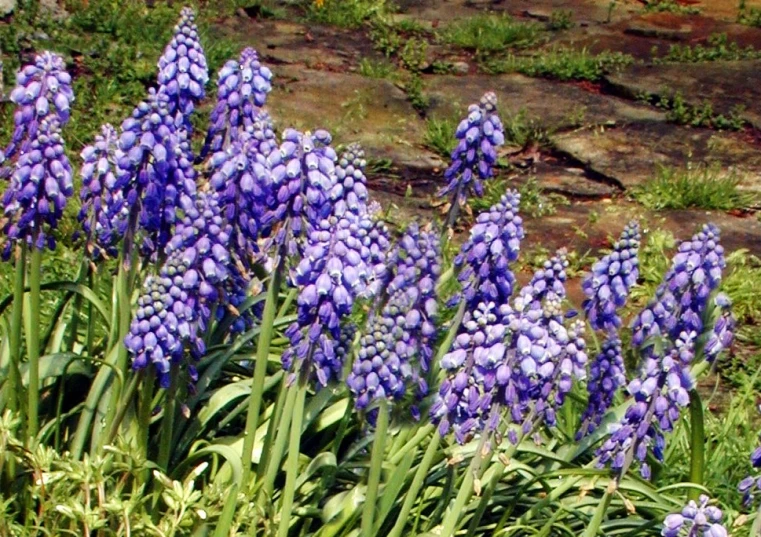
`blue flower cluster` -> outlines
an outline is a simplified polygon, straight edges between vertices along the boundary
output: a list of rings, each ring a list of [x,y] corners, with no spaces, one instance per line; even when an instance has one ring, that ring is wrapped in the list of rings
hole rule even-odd
[[[143,232],[142,248],[145,255],[153,255],[163,250],[170,239],[177,216],[180,200],[183,195],[192,196],[195,191],[195,173],[192,154],[186,130],[182,127],[177,128],[168,107],[168,96],[151,89],[147,99],[138,105],[130,118],[123,122],[116,155],[117,167],[114,189],[123,193],[111,209],[113,226],[119,236],[127,236],[127,249],[138,226]]]
[[[35,129],[35,133],[27,148],[21,152],[16,161],[11,180],[3,195],[4,216],[8,219],[4,229],[9,239],[3,250],[3,257],[9,258],[12,243],[21,242],[37,249],[55,249],[55,241],[50,231],[55,229],[63,213],[67,200],[73,193],[72,169],[65,153],[58,120],[55,116],[44,118]]]
[[[215,152],[223,149],[256,121],[261,108],[265,104],[267,96],[271,89],[272,72],[260,63],[256,51],[249,47],[242,51],[239,60],[228,60],[218,73],[217,92],[217,103],[210,116],[209,127],[201,155],[202,159],[211,151]]]
[[[497,148],[504,144],[504,131],[502,123],[496,111],[497,97],[493,92],[488,92],[481,98],[480,102],[469,106],[467,117],[460,122],[455,133],[458,143],[451,155],[452,161],[445,173],[446,186],[439,190],[437,194],[440,197],[451,195],[451,207],[448,225],[453,225],[457,210],[466,202],[468,195],[474,193],[479,197],[483,196],[483,181],[492,178],[493,168],[497,161]]]
[[[81,153],[82,163],[80,170],[82,185],[80,193],[81,207],[78,218],[84,229],[87,242],[87,248],[96,258],[104,253],[114,255],[113,246],[118,238],[114,232],[109,212],[118,202],[113,198],[120,198],[122,194],[115,190],[116,178],[114,172],[116,168],[116,152],[119,137],[115,129],[108,123],[101,127],[101,134],[96,135],[94,144],[85,147]]]
[[[695,385],[689,369],[701,349],[697,342],[707,336],[712,342],[711,353],[703,352],[701,358],[712,360],[731,342],[731,323],[725,315],[729,300],[722,295],[715,296],[713,308],[719,310],[719,316],[708,310],[711,296],[720,283],[722,269],[725,263],[718,230],[713,224],[707,224],[691,240],[682,242],[669,270],[651,302],[640,313],[634,321],[632,342],[641,355],[639,376],[630,382],[628,388],[632,401],[622,421],[612,427],[610,436],[598,451],[601,465],[608,464],[621,475],[635,459],[641,463],[640,472],[647,479],[650,475],[650,467],[645,461],[648,451],[652,447],[655,459],[662,460],[665,443],[663,432],[671,431],[683,408],[689,404],[689,392]],[[713,326],[703,326],[703,319],[713,319]]]
[[[0,154],[0,165],[20,152],[26,152],[37,135],[37,130],[44,119],[56,119],[59,126],[63,128],[70,118],[70,107],[75,97],[71,86],[72,80],[61,57],[54,53],[46,51],[35,57],[34,63],[24,66],[16,75],[16,87],[10,92],[10,100],[17,106],[14,115],[14,131],[9,145]],[[10,170],[0,170],[0,177],[7,176]]]
[[[755,495],[761,492],[761,475],[757,471],[757,475],[750,475],[743,479],[738,486],[738,490],[743,494],[744,504],[749,505],[753,502]],[[757,469],[761,468],[761,447],[757,447],[750,457],[752,468]]]
[[[622,323],[617,311],[625,305],[631,287],[636,283],[639,272],[638,252],[640,241],[639,224],[631,221],[626,227],[613,247],[613,251],[594,264],[591,273],[585,278],[582,287],[587,297],[583,305],[588,320],[593,328],[605,332],[605,338],[600,352],[593,361],[590,367],[590,377],[587,387],[589,395],[588,405],[582,417],[582,425],[577,435],[577,439],[595,430],[610,407],[618,390],[625,382],[625,368],[618,331]]]
[[[435,230],[421,231],[418,225],[413,223],[407,229],[394,250],[388,264],[395,273],[387,289],[388,299],[381,312],[369,321],[369,330],[362,336],[357,358],[347,380],[350,390],[355,396],[357,409],[364,409],[375,400],[386,397],[392,400],[400,400],[407,392],[408,385],[413,384],[417,385],[416,396],[420,400],[428,391],[425,375],[429,368],[433,352],[432,346],[437,334],[436,326],[437,306],[435,286],[441,271],[439,238]],[[417,406],[412,406],[413,415],[418,416]]]
[[[340,216],[349,211],[355,215],[359,215],[367,212],[368,192],[366,185],[366,177],[364,171],[366,166],[365,153],[361,146],[357,143],[352,143],[340,155],[335,169],[336,175],[336,183],[330,193],[330,198],[334,205],[334,213]]]
[[[124,343],[133,356],[133,369],[140,370],[151,364],[155,367],[162,387],[169,387],[171,363],[181,363],[184,357],[185,343],[189,344],[192,355],[197,359],[205,353],[205,343],[201,336],[214,313],[214,308],[227,302],[224,286],[231,276],[234,265],[227,250],[231,229],[224,219],[216,195],[200,193],[194,199],[183,197],[182,205],[185,215],[166,249],[168,257],[157,276],[149,276],[145,283],[143,293],[138,302],[138,309]],[[189,378],[194,381],[198,378],[192,363],[188,368]]]
[[[665,519],[661,535],[665,537],[727,537],[728,533],[726,529],[722,524],[723,512],[717,507],[709,504],[709,497],[701,494],[697,503],[691,499],[680,513],[669,514]]]
[[[205,95],[205,86],[209,79],[208,68],[204,52],[199,40],[198,29],[195,23],[195,15],[192,9],[186,7],[181,10],[180,19],[174,29],[174,35],[166,47],[158,63],[158,82],[160,86],[159,91],[166,94],[169,98],[169,112],[176,115],[177,124],[189,129],[191,128],[189,117],[197,104]]]

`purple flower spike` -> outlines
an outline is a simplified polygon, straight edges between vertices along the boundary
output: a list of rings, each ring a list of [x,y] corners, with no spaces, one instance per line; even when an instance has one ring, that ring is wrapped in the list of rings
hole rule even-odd
[[[453,225],[457,209],[465,204],[468,196],[474,194],[479,197],[483,197],[483,181],[490,179],[493,175],[493,168],[497,161],[497,149],[504,144],[504,131],[502,123],[496,111],[497,99],[493,92],[488,92],[481,98],[480,103],[469,106],[467,117],[460,122],[455,134],[458,144],[451,154],[452,162],[445,173],[446,186],[438,191],[437,196],[442,197],[451,195],[452,199],[448,225]]]
[[[182,364],[188,347],[192,357],[197,360],[205,354],[205,345],[201,336],[215,312],[213,308],[230,304],[226,290],[232,278],[241,277],[232,259],[227,253],[227,245],[230,240],[231,226],[225,222],[216,195],[201,193],[194,200],[186,196],[183,200],[184,218],[177,224],[176,233],[165,250],[168,256],[158,276],[149,276],[144,285],[143,294],[138,301],[138,310],[124,342],[133,357],[133,369],[140,370],[152,364],[155,368],[162,387],[168,387],[170,378],[169,373],[172,364]],[[188,364],[189,379],[194,380],[194,367],[192,362]]]
[[[367,211],[368,195],[364,170],[366,166],[365,152],[357,142],[349,145],[339,157],[336,168],[336,183],[330,193],[330,199],[335,202],[334,213],[340,216],[349,211],[358,216]]]
[[[85,147],[81,154],[83,163],[80,171],[82,186],[80,193],[81,207],[78,218],[84,229],[87,242],[87,248],[96,259],[103,254],[116,255],[114,245],[118,239],[112,227],[109,215],[122,201],[120,192],[115,190],[116,178],[114,172],[116,168],[116,154],[118,139],[118,133],[109,123],[101,127],[101,134],[97,135],[94,144]]]
[[[626,382],[624,362],[621,346],[621,341],[615,333],[611,333],[603,343],[601,351],[591,363],[589,380],[587,388],[589,393],[589,400],[587,408],[582,417],[582,426],[577,435],[577,440],[594,431],[600,423],[604,415],[610,407],[618,390]]]
[[[697,503],[691,499],[681,512],[668,515],[664,521],[661,536],[666,537],[727,537],[728,533],[726,529],[722,524],[723,512],[717,507],[709,504],[709,497],[701,494]]]
[[[517,192],[510,190],[489,211],[479,214],[468,239],[454,261],[455,267],[461,270],[458,279],[463,287],[462,295],[470,308],[482,302],[492,302],[505,305],[512,294],[515,278],[508,265],[517,259],[521,241],[524,236],[522,219],[518,214],[520,196]]]
[[[242,51],[239,60],[228,60],[218,73],[217,92],[217,103],[211,114],[207,135],[200,157],[205,158],[209,151],[217,152],[223,149],[232,141],[237,139],[241,133],[254,123],[266,101],[267,95],[271,90],[272,71],[260,64],[256,51],[249,47]]]
[[[50,116],[41,121],[27,149],[20,154],[16,162],[10,183],[3,194],[4,215],[7,219],[4,230],[10,240],[6,243],[3,253],[4,258],[9,257],[12,243],[23,242],[35,249],[55,249],[55,241],[50,232],[55,229],[63,213],[67,200],[73,193],[72,169],[64,150],[64,142],[60,133],[60,125],[56,117]]]
[[[199,40],[198,29],[195,23],[195,14],[191,8],[185,6],[181,11],[179,20],[174,29],[174,34],[159,60],[158,65],[158,81],[160,86],[159,91],[165,93],[170,97],[168,105],[170,113],[176,116],[178,124],[190,129],[189,115],[193,112],[195,107],[205,96],[205,86],[209,79],[208,68],[204,52]]]
[[[619,240],[614,244],[613,251],[593,265],[592,272],[585,279],[582,286],[587,299],[583,305],[589,321],[593,328],[597,330],[609,330],[618,329],[622,322],[616,311],[625,305],[629,291],[636,282],[639,273],[638,252],[640,241],[639,224],[632,221],[624,230]]]
[[[389,298],[380,315],[371,320],[369,329],[360,341],[360,349],[347,383],[355,398],[356,407],[361,410],[367,408],[372,401],[383,397],[398,401],[404,396],[410,384],[416,385],[415,396],[419,400],[428,393],[425,377],[433,354],[432,344],[437,334],[436,324],[437,308],[435,288],[440,271],[439,234],[434,230],[421,232],[417,224],[411,224],[397,246],[388,264],[396,273],[388,286]],[[413,406],[413,415],[417,414],[417,409]]]
[[[181,198],[185,196],[193,197],[195,190],[195,173],[192,154],[186,129],[176,127],[168,108],[168,96],[151,89],[147,100],[139,104],[130,118],[124,121],[116,155],[117,165],[116,182],[113,192],[122,192],[121,203],[113,208],[111,217],[113,226],[119,236],[124,236],[128,250],[138,227],[143,233],[142,249],[145,256],[153,256],[164,249],[172,235],[173,226],[176,222]]]
[[[16,106],[14,117],[14,130],[10,144],[0,154],[0,165],[20,152],[27,152],[31,143],[36,137],[37,130],[44,119],[56,119],[61,129],[69,121],[70,109],[74,96],[71,85],[72,80],[65,68],[65,63],[59,55],[46,51],[36,56],[34,63],[24,66],[16,75],[16,87],[10,92],[10,99]],[[8,175],[12,170],[0,170],[0,177]]]

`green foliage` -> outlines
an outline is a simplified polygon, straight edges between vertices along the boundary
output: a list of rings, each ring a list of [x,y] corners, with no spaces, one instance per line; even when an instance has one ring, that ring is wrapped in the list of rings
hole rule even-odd
[[[547,26],[550,31],[558,31],[570,29],[574,26],[573,17],[573,11],[569,10],[554,10],[551,14]]]
[[[606,51],[596,55],[591,54],[586,48],[579,50],[566,47],[554,47],[531,56],[518,56],[511,54],[505,58],[488,61],[484,64],[484,68],[490,73],[501,73],[518,72],[531,77],[543,77],[566,81],[571,80],[580,80],[597,81],[606,73],[620,69],[631,64],[634,60],[631,56],[618,52]]]
[[[673,62],[684,63],[692,63],[718,61],[732,61],[756,59],[761,58],[761,51],[755,49],[751,46],[742,49],[737,42],[729,42],[726,34],[718,33],[710,36],[706,45],[698,44],[694,46],[674,44],[670,46],[667,55],[652,58],[655,63]]]
[[[448,158],[457,144],[455,133],[459,120],[455,117],[441,118],[434,116],[426,119],[426,130],[424,133],[424,146],[443,157]]]
[[[451,24],[443,30],[441,37],[445,43],[483,53],[489,53],[500,52],[507,48],[527,47],[536,43],[540,37],[541,28],[537,24],[517,22],[507,15],[478,15]]]
[[[517,187],[521,197],[521,211],[535,218],[551,215],[557,211],[557,205],[566,205],[570,203],[565,196],[555,193],[547,193],[534,176],[529,178]],[[475,212],[481,212],[496,204],[508,188],[516,188],[510,180],[496,178],[485,183],[484,196],[470,201],[472,207]]]
[[[656,210],[696,208],[722,210],[743,209],[752,205],[754,201],[753,196],[738,189],[742,177],[735,171],[723,171],[720,165],[703,165],[678,168],[658,165],[654,177],[632,191],[632,197],[647,208]]]
[[[357,28],[366,22],[383,15],[389,10],[389,6],[385,0],[325,0],[322,4],[310,3],[307,12],[308,19],[315,22],[347,28]]]
[[[757,27],[761,27],[761,8],[753,7],[747,7],[745,0],[740,0],[738,12],[737,22],[748,26]]]
[[[400,52],[400,60],[405,68],[414,73],[422,71],[427,64],[426,56],[428,48],[428,41],[414,37],[407,40]]]
[[[403,36],[395,30],[392,26],[381,22],[377,22],[371,26],[369,35],[375,49],[382,53],[389,58],[395,55],[403,46]]]
[[[665,12],[677,14],[693,15],[700,13],[700,9],[693,6],[686,6],[674,0],[647,0],[644,9],[645,12]]]
[[[509,111],[502,113],[505,139],[507,145],[525,148],[532,145],[543,146],[548,145],[551,134],[550,130],[542,124],[541,120],[535,117],[529,117],[527,110],[522,107],[516,114]]]
[[[381,79],[392,79],[396,77],[396,67],[387,61],[378,61],[367,58],[363,58],[359,64],[359,73],[363,76],[370,78]]]
[[[667,120],[677,124],[711,128],[722,130],[740,130],[745,126],[746,122],[741,116],[744,110],[742,105],[735,106],[726,116],[722,114],[715,114],[711,103],[706,101],[696,106],[688,104],[680,92],[676,92],[671,98],[662,95],[655,105],[667,110],[666,116]]]
[[[407,80],[404,86],[408,99],[415,110],[422,114],[427,110],[430,104],[430,98],[424,94],[423,79],[418,73],[413,73]]]

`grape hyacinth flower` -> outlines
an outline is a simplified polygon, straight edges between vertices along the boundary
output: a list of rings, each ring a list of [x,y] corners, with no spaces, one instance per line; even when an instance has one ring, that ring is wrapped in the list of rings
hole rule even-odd
[[[20,152],[27,152],[31,143],[36,137],[37,130],[44,119],[56,119],[59,127],[65,126],[70,116],[70,107],[75,97],[71,86],[72,80],[60,55],[46,51],[35,57],[35,61],[19,70],[16,76],[16,87],[10,92],[10,99],[16,106],[14,117],[14,130],[10,144],[0,154],[0,165]],[[0,170],[0,177],[9,175],[10,169]]]
[[[168,107],[168,96],[151,89],[147,100],[140,103],[129,118],[123,122],[117,153],[117,172],[114,190],[123,192],[121,203],[112,209],[112,224],[119,236],[125,236],[125,249],[131,251],[133,238],[138,226],[143,232],[142,250],[145,256],[153,256],[163,251],[171,236],[177,217],[181,196],[194,196],[195,188],[195,173],[190,145],[185,128],[176,128]]]
[[[72,169],[64,150],[64,142],[60,133],[60,124],[55,116],[44,118],[35,130],[35,134],[26,150],[18,156],[10,182],[3,195],[4,215],[8,220],[4,228],[9,240],[6,244],[2,256],[7,259],[10,254],[12,242],[21,242],[40,250],[47,248],[53,250],[55,246],[55,241],[51,233],[56,227],[63,214],[67,200],[73,193]]]
[[[410,384],[418,385],[415,396],[419,399],[427,394],[427,384],[424,377],[429,368],[433,353],[432,344],[436,336],[436,322],[437,308],[435,285],[441,270],[440,265],[439,235],[434,230],[420,231],[419,226],[413,223],[406,230],[388,264],[396,273],[388,287],[389,297],[380,314],[370,320],[368,331],[361,337],[359,353],[346,383],[354,395],[357,409],[363,410],[375,400],[385,397],[397,401],[403,398]],[[412,406],[413,416],[419,417],[417,407]]]
[[[204,52],[199,40],[198,29],[195,23],[195,14],[191,8],[185,6],[180,12],[180,19],[174,29],[174,34],[159,60],[158,65],[159,70],[158,74],[159,92],[165,93],[169,98],[168,107],[171,114],[175,115],[179,124],[190,130],[189,117],[195,107],[205,96],[205,86],[209,79],[208,68]]]
[[[314,375],[319,385],[325,386],[340,374],[342,367],[342,354],[336,352],[341,340],[341,324],[351,311],[355,300],[365,292],[368,273],[366,261],[368,254],[357,237],[358,233],[357,224],[353,218],[329,216],[308,232],[303,256],[297,267],[292,271],[291,280],[300,291],[297,301],[297,320],[285,332],[291,343],[282,356],[283,368],[291,373],[290,381],[301,375],[303,380]]]
[[[278,151],[271,152],[267,160],[268,165],[271,170],[271,187],[274,199],[274,206],[261,218],[261,224],[267,232],[274,228],[272,240],[277,247],[277,257],[282,260],[288,254],[293,255],[299,251],[299,240],[313,229],[324,226],[324,220],[331,215],[330,193],[336,181],[335,164],[337,156],[330,144],[331,136],[327,131],[319,130],[313,134],[309,132],[302,133],[293,129],[286,129],[283,135],[283,141]]]
[[[461,121],[456,130],[455,135],[459,142],[451,154],[452,162],[445,173],[446,186],[438,191],[437,197],[451,196],[451,205],[447,219],[447,227],[453,227],[459,208],[464,205],[469,195],[483,196],[483,181],[490,179],[493,175],[493,168],[497,161],[496,149],[504,144],[504,131],[502,123],[496,111],[497,97],[493,92],[488,92],[481,98],[480,102],[469,106],[467,117]]]
[[[202,336],[217,307],[228,304],[224,286],[236,268],[227,250],[231,229],[223,218],[219,204],[214,194],[199,193],[195,199],[183,198],[184,216],[167,248],[168,257],[157,276],[148,276],[136,314],[124,343],[133,356],[133,369],[140,370],[151,364],[155,367],[161,386],[165,388],[169,386],[171,365],[182,363],[186,344],[190,347],[192,358],[198,359],[206,352]],[[198,378],[192,362],[187,368],[191,382]]]
[[[272,72],[260,63],[256,51],[252,48],[247,48],[242,51],[239,60],[228,60],[219,72],[217,84],[217,104],[211,113],[207,135],[200,157],[205,158],[209,151],[216,152],[221,150],[239,137],[240,133],[255,122],[260,110],[264,105],[268,94],[271,90]]]
[[[518,214],[520,196],[517,191],[510,190],[488,211],[479,214],[468,239],[454,261],[455,268],[461,270],[458,279],[463,286],[462,296],[470,310],[481,303],[505,304],[512,295],[515,277],[508,265],[517,259],[524,234],[522,219]]]
[[[604,341],[600,352],[590,364],[590,373],[587,387],[589,395],[588,405],[582,417],[582,426],[576,437],[577,441],[594,431],[599,425],[604,415],[612,405],[614,397],[620,387],[626,383],[625,368],[620,338],[612,332]]]
[[[366,184],[366,177],[364,171],[366,166],[365,153],[359,143],[352,143],[340,155],[335,169],[337,180],[329,196],[335,205],[333,210],[336,215],[340,216],[349,211],[358,216],[367,211],[368,197],[368,192]]]
[[[642,359],[639,376],[629,383],[628,390],[633,399],[622,421],[612,426],[611,435],[598,451],[601,466],[608,464],[621,476],[635,459],[641,463],[640,472],[646,480],[650,475],[650,467],[644,462],[651,446],[656,459],[662,460],[665,443],[664,432],[670,432],[682,409],[689,404],[689,391],[695,387],[690,369],[698,351],[703,350],[700,358],[710,361],[715,359],[724,342],[731,343],[731,322],[727,322],[722,304],[728,308],[728,299],[718,294],[714,302],[720,315],[708,311],[710,296],[719,285],[724,264],[723,249],[718,242],[719,231],[713,224],[707,224],[689,241],[682,242],[669,270],[651,302],[643,309],[634,321],[632,342],[639,351]],[[697,343],[706,337],[713,342],[709,353]],[[703,326],[703,318],[713,322],[713,326]],[[710,336],[718,333],[722,335],[712,340]]]
[[[629,291],[636,282],[639,274],[638,253],[640,238],[639,226],[637,222],[631,222],[624,230],[620,238],[613,246],[613,251],[594,264],[592,271],[583,281],[582,287],[587,298],[583,305],[587,318],[594,329],[599,330],[611,330],[619,328],[622,322],[616,311],[625,305]]]
[[[666,537],[727,537],[728,533],[726,529],[722,524],[723,512],[717,507],[709,504],[709,497],[701,494],[697,503],[691,499],[680,513],[669,514],[664,521],[661,536]]]
[[[81,154],[83,163],[80,172],[82,183],[80,194],[81,206],[78,219],[84,229],[88,249],[96,258],[105,253],[112,256],[117,237],[112,227],[109,211],[121,201],[121,192],[115,191],[116,150],[119,137],[115,129],[109,124],[101,126],[101,133],[97,135],[94,143],[84,148]]]
[[[756,475],[750,475],[743,479],[738,486],[738,491],[743,494],[743,501],[746,506],[750,506],[753,502],[755,495],[761,491],[761,476],[757,472]],[[751,465],[753,469],[757,469],[761,468],[761,447],[757,447],[750,456]]]

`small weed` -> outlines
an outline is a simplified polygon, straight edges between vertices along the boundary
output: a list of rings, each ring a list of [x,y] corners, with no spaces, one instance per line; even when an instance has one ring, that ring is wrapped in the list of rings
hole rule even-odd
[[[727,256],[728,271],[721,288],[732,300],[732,310],[738,321],[738,337],[742,340],[752,340],[758,330],[758,326],[761,321],[761,259],[751,254],[745,248],[733,252]]]
[[[375,49],[389,58],[395,55],[403,47],[403,37],[389,25],[381,23],[377,23],[372,26],[369,35]]]
[[[400,59],[403,66],[410,71],[414,73],[420,72],[425,68],[427,63],[426,58],[428,47],[428,42],[422,39],[413,37],[406,42],[400,53]]]
[[[650,0],[646,2],[644,9],[645,12],[666,12],[676,14],[682,14],[687,15],[698,14],[700,13],[700,9],[693,6],[686,6],[679,3],[674,0]]]
[[[635,60],[631,56],[623,53],[606,51],[596,55],[589,53],[586,48],[579,50],[562,47],[556,47],[534,56],[520,57],[511,54],[506,58],[488,63],[484,65],[485,70],[495,73],[518,72],[528,76],[551,78],[561,80],[583,80],[598,81],[605,73],[619,69],[631,64]]]
[[[422,77],[415,72],[407,81],[404,86],[408,99],[415,110],[422,114],[427,110],[430,104],[429,98],[423,93],[423,84]]]
[[[503,115],[503,122],[505,139],[507,144],[524,148],[535,144],[541,146],[548,145],[550,133],[546,127],[542,125],[539,119],[528,117],[526,109],[522,108],[516,113],[511,113],[507,110]]]
[[[439,60],[434,60],[431,64],[431,69],[434,74],[450,74],[454,72],[454,68],[452,63],[450,62]]]
[[[359,68],[359,73],[363,76],[376,79],[393,79],[396,75],[396,70],[393,64],[386,61],[376,61],[368,58],[364,58],[360,61]]]
[[[654,210],[695,208],[721,210],[742,209],[751,206],[754,202],[754,197],[750,194],[739,191],[738,187],[741,177],[734,171],[723,172],[719,165],[700,165],[696,167],[689,165],[684,168],[658,166],[655,177],[632,191],[633,198],[646,207]]]
[[[726,34],[713,34],[708,39],[707,45],[698,44],[694,46],[674,44],[670,46],[668,53],[661,57],[653,57],[653,63],[673,62],[682,63],[692,63],[718,61],[735,61],[761,58],[761,51],[757,50],[750,46],[742,48],[735,42],[729,42]]]
[[[388,11],[388,6],[385,0],[325,0],[321,5],[311,4],[307,9],[307,17],[315,22],[347,28],[355,28],[370,20],[383,15]]]
[[[706,101],[696,106],[692,106],[686,102],[680,92],[676,92],[671,99],[662,96],[656,104],[659,107],[667,110],[666,119],[677,124],[711,128],[722,130],[741,130],[745,125],[745,120],[740,116],[745,108],[741,105],[736,106],[726,115],[714,113],[711,103]]]
[[[407,34],[420,35],[424,35],[428,33],[421,23],[413,19],[402,19],[393,23],[392,25],[395,29],[399,31]]]
[[[426,123],[426,130],[424,134],[424,146],[441,156],[448,157],[457,144],[455,133],[458,123],[457,118],[445,118],[429,117]]]
[[[524,47],[532,45],[538,41],[541,29],[538,24],[517,22],[507,15],[479,15],[455,23],[447,27],[442,34],[443,40],[449,44],[483,53],[500,52],[507,48]]]
[[[544,190],[535,177],[531,177],[517,188],[521,196],[521,212],[536,218],[555,214],[557,205],[568,205],[568,199],[560,194],[548,193]],[[505,179],[498,178],[485,182],[484,194],[483,198],[475,198],[470,202],[472,209],[475,213],[487,210],[499,200],[508,188],[515,188],[515,185],[511,184]]]
[[[752,7],[748,8],[745,3],[745,0],[741,0],[739,5],[737,21],[738,23],[754,27],[761,27],[761,8]]]
[[[552,31],[558,31],[570,29],[574,26],[573,17],[573,12],[569,10],[556,10],[551,13],[550,18],[547,24],[548,29]]]

